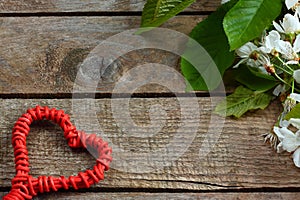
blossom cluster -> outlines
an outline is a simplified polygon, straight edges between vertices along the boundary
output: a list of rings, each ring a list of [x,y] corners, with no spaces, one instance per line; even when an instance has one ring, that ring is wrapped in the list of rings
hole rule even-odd
[[[248,42],[236,51],[237,55],[242,59],[233,67],[235,68],[239,66],[240,64],[245,63],[249,66],[258,68],[261,72],[266,74],[271,75],[275,74],[279,79],[278,73],[286,72],[288,74],[292,74],[296,82],[300,84],[300,70],[296,68],[296,70],[288,65],[299,65],[299,57],[298,53],[300,52],[300,34],[300,23],[298,15],[296,14],[293,15],[288,13],[284,17],[280,24],[274,21],[273,25],[276,29],[265,33],[261,41],[258,46],[252,42]],[[275,58],[281,62],[276,65],[270,61]],[[285,83],[284,81],[281,82]]]
[[[278,22],[273,21],[272,29],[265,31],[260,39],[249,42],[236,50],[236,54],[240,59],[238,63],[234,65],[234,68],[238,68],[243,64],[256,69],[256,71],[268,76],[272,76],[277,79],[279,83],[273,91],[273,95],[284,97],[283,104],[283,111],[279,117],[277,122],[272,131],[265,135],[265,141],[269,141],[272,147],[276,148],[278,153],[285,151],[292,153],[294,164],[300,168],[300,118],[293,118],[287,119],[286,116],[300,101],[300,94],[296,93],[300,91],[300,66],[299,62],[300,44],[300,23],[299,19],[300,15],[300,1],[296,0],[286,0],[285,4],[289,11],[289,13],[285,14],[283,19]]]

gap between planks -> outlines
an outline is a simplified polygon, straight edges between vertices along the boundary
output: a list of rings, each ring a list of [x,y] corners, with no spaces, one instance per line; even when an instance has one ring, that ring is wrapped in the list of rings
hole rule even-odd
[[[131,93],[133,94],[127,93],[52,93],[16,93],[0,93],[0,99],[72,99],[70,98],[77,99],[90,98],[95,99],[112,98],[116,99],[121,98],[163,98],[186,97],[223,97],[227,95],[225,94],[231,94],[231,91],[221,92],[215,91],[217,92],[211,91],[213,92],[203,91],[196,91],[192,92],[172,93],[163,92],[155,93]]]

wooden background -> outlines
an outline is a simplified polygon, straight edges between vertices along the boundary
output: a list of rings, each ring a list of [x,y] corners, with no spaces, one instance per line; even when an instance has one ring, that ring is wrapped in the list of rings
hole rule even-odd
[[[278,102],[273,102],[266,110],[252,112],[238,120],[227,117],[220,139],[204,159],[199,159],[199,151],[206,133],[212,111],[210,94],[203,92],[197,92],[198,98],[187,97],[183,91],[178,99],[165,88],[157,85],[149,85],[137,89],[130,101],[130,110],[133,120],[142,126],[150,123],[149,108],[154,105],[161,105],[166,111],[166,119],[167,123],[159,133],[151,138],[141,139],[126,135],[116,124],[110,104],[128,100],[121,94],[120,98],[111,100],[114,85],[125,72],[137,65],[149,62],[166,64],[179,70],[178,57],[170,53],[151,49],[147,49],[129,53],[117,61],[119,68],[108,71],[97,87],[96,103],[99,108],[97,116],[105,134],[115,145],[134,152],[152,152],[156,149],[164,147],[180,123],[180,107],[177,102],[182,98],[191,104],[196,101],[202,109],[200,121],[191,117],[188,123],[188,128],[182,132],[188,134],[195,129],[197,133],[192,143],[181,157],[167,166],[155,170],[150,173],[135,173],[113,168],[107,172],[105,180],[89,189],[76,191],[72,190],[40,195],[34,199],[205,199],[299,199],[300,183],[300,170],[295,167],[289,154],[278,154],[263,142],[262,134],[269,131],[281,110]],[[72,115],[72,93],[78,67],[91,50],[100,42],[113,35],[129,29],[138,27],[144,0],[74,0],[70,1],[62,0],[0,0],[0,118],[0,197],[10,190],[10,181],[14,175],[13,153],[11,143],[11,131],[15,121],[30,107],[40,104],[63,109]],[[94,165],[94,158],[87,153],[68,149],[59,127],[47,122],[33,124],[28,140],[28,145],[32,175],[71,175]],[[167,22],[162,26],[188,34],[196,24],[217,8],[221,0],[199,0],[181,14]],[[160,114],[159,110],[152,110],[151,113],[156,116]],[[117,108],[121,113],[127,110],[121,106]],[[219,126],[218,121],[214,121],[212,126]],[[127,157],[135,159],[130,152]],[[193,105],[186,110],[192,112]],[[232,91],[227,84],[227,92]],[[85,120],[89,121],[88,115]]]

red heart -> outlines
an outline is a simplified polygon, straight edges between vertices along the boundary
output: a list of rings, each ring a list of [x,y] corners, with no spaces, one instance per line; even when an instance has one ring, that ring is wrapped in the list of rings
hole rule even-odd
[[[111,153],[112,151],[108,144],[94,134],[88,134],[76,130],[76,127],[71,124],[69,115],[65,114],[63,110],[50,109],[46,107],[37,106],[36,108],[30,109],[18,119],[14,126],[12,134],[12,143],[14,150],[16,175],[12,180],[12,189],[7,195],[2,198],[5,200],[20,200],[31,199],[39,193],[54,191],[56,191],[61,188],[67,189],[72,186],[74,189],[87,188],[91,185],[99,182],[99,181],[104,179],[104,171],[109,170],[109,164],[112,160]],[[26,146],[26,138],[30,130],[29,125],[35,120],[42,120],[44,119],[51,120],[59,125],[64,131],[64,135],[68,142],[68,145],[72,148],[88,148],[86,147],[94,148],[98,153],[98,158],[95,165],[92,170],[87,170],[84,172],[79,172],[77,176],[71,176],[67,178],[63,176],[59,177],[52,177],[40,176],[36,179],[29,175],[30,169],[29,170],[28,152]]]

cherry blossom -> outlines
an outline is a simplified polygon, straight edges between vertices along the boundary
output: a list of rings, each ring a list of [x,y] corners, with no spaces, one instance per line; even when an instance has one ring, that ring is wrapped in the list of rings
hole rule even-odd
[[[278,145],[277,146],[277,152],[280,153],[284,151],[285,151],[292,153],[293,151],[293,160],[295,165],[300,168],[300,132],[299,130],[295,133],[290,130],[286,127],[284,127],[280,128],[275,126],[273,130],[274,132],[277,136],[279,141],[280,141]]]
[[[275,28],[278,32],[288,34],[292,33],[296,33],[300,31],[300,24],[299,19],[297,15],[292,15],[288,13],[288,14],[285,15],[282,21],[280,21],[280,26],[277,22],[273,21],[273,24]]]

